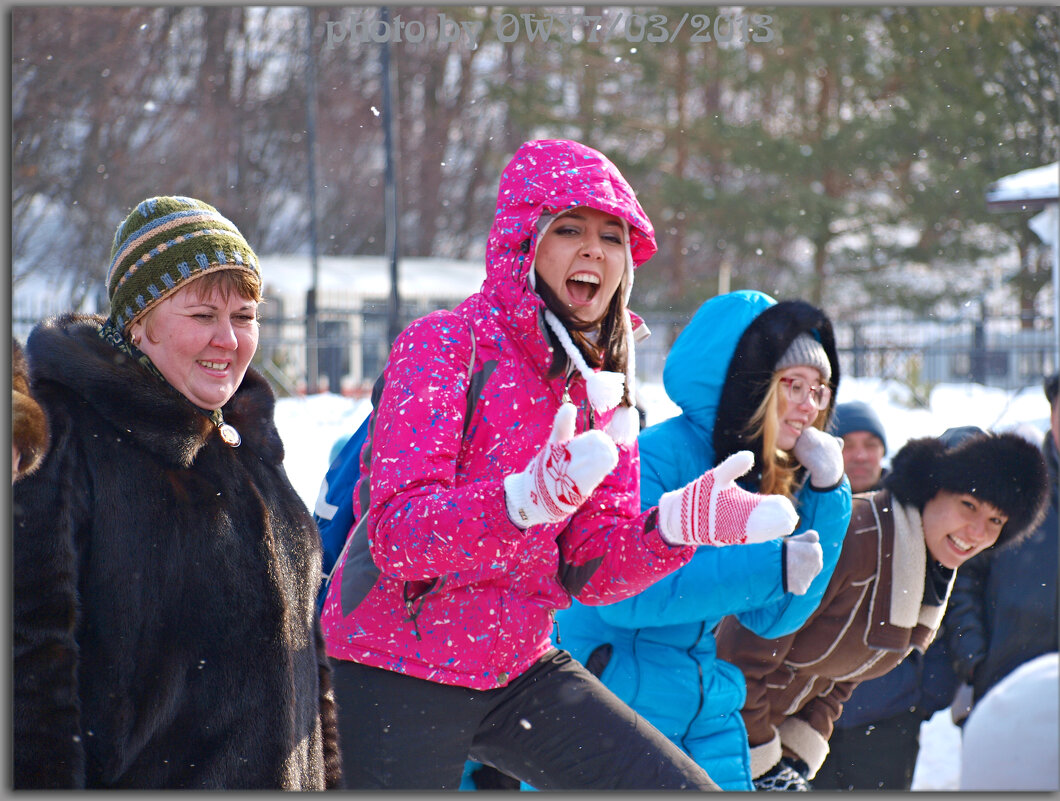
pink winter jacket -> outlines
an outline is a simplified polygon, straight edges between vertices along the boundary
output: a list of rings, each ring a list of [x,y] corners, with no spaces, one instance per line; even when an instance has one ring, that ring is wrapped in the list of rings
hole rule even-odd
[[[359,561],[353,552],[336,570],[322,615],[329,655],[437,682],[484,690],[506,685],[551,648],[552,611],[569,606],[572,593],[585,604],[608,604],[630,596],[689,561],[695,549],[667,545],[639,507],[639,468],[636,442],[619,445],[619,464],[576,513],[565,522],[520,530],[507,518],[503,482],[505,475],[523,470],[547,440],[566,385],[579,410],[578,431],[607,425],[612,413],[591,416],[582,377],[545,379],[551,360],[540,313],[543,303],[526,283],[536,244],[538,217],[578,206],[591,206],[629,221],[634,265],[647,260],[656,250],[651,224],[619,171],[596,151],[568,140],[524,143],[502,175],[496,215],[487,246],[487,277],[481,289],[452,311],[435,312],[411,324],[396,340],[387,364],[372,437],[367,512],[367,545]],[[353,607],[342,599],[343,571],[358,570],[361,587]],[[464,433],[469,364],[475,380],[485,382]],[[365,496],[361,485],[354,500]]]

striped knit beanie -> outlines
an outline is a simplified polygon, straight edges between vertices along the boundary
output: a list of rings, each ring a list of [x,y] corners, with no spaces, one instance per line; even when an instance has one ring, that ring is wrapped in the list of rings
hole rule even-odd
[[[207,203],[187,197],[169,196],[147,199],[138,205],[118,227],[114,239],[107,277],[108,294],[111,306],[110,318],[121,331],[166,297],[202,275],[223,270],[242,270],[255,276],[260,284],[261,274],[257,257],[235,225]]]

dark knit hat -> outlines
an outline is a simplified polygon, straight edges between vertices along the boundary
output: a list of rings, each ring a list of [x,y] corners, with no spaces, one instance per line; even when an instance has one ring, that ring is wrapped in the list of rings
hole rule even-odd
[[[869,432],[875,436],[882,442],[885,454],[887,449],[887,443],[882,423],[873,409],[863,401],[852,401],[847,403],[837,404],[833,423],[836,435],[843,438],[849,433],[861,431]]]
[[[1045,513],[1050,491],[1048,474],[1041,450],[1015,433],[989,434],[970,425],[946,431],[940,438],[921,438],[908,441],[892,459],[890,474],[884,480],[884,486],[890,490],[897,501],[923,511],[925,504],[941,490],[971,494],[995,506],[1008,517],[995,546],[1000,547],[1019,542],[1039,524]]]
[[[235,225],[206,203],[188,197],[170,196],[150,198],[140,203],[118,227],[115,235],[107,277],[107,284],[111,307],[110,317],[121,331],[160,301],[190,281],[205,274],[225,270],[241,270],[255,276],[260,285],[261,273],[257,257]]]
[[[1055,404],[1060,386],[1060,373],[1056,373],[1045,378],[1043,382],[1043,389],[1050,406]]]
[[[812,334],[803,332],[796,337],[775,365],[775,370],[779,370],[789,367],[806,365],[815,368],[821,373],[824,382],[828,382],[831,377],[831,366],[827,355],[823,346]]]

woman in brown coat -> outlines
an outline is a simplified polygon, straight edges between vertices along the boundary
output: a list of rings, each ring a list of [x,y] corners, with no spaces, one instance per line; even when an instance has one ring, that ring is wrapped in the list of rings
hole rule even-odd
[[[757,637],[730,617],[721,622],[717,636],[718,656],[740,667],[747,682],[747,698],[742,712],[751,748],[752,775],[758,789],[805,789],[828,754],[828,740],[845,702],[859,682],[883,675],[900,663],[914,648],[923,652],[934,638],[943,617],[956,568],[982,550],[1014,544],[1034,528],[1048,496],[1048,476],[1039,450],[1015,434],[992,435],[974,428],[952,429],[941,437],[912,440],[895,457],[883,491],[854,496],[851,521],[833,577],[817,610],[796,633],[771,641]]]

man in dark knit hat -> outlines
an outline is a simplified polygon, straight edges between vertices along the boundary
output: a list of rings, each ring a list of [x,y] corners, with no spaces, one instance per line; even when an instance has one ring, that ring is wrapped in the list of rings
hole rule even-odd
[[[887,451],[885,431],[879,417],[867,403],[860,401],[853,401],[837,405],[833,424],[837,435],[843,440],[843,455],[845,470],[854,493],[864,492],[879,488],[886,473],[882,463]]]
[[[1013,547],[1038,526],[1049,496],[1048,471],[1038,448],[1016,434],[989,434],[972,429],[909,441],[895,456],[883,490],[854,496],[851,520],[838,563],[820,604],[801,629],[788,636],[769,640],[758,637],[730,617],[723,620],[716,633],[718,657],[742,668],[748,688],[742,713],[751,749],[751,768],[757,789],[807,789],[828,752],[833,726],[854,689],[860,682],[882,676],[899,664],[913,649],[924,652],[936,635],[945,612],[956,569],[981,551]]]

